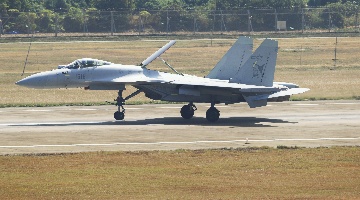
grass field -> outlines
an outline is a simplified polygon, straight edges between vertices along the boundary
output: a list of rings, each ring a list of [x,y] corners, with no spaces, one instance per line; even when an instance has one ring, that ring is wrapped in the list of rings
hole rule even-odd
[[[284,81],[296,83],[303,87],[308,87],[312,91],[292,97],[295,99],[350,99],[359,98],[360,94],[360,42],[360,37],[338,38],[337,51],[337,63],[335,68],[334,61],[335,38],[278,38],[280,48],[275,76],[275,81]],[[138,64],[167,42],[165,41],[148,41],[134,40],[136,41],[88,42],[75,42],[45,43],[37,42],[32,44],[25,76],[36,72],[54,69],[60,64],[67,64],[78,58],[89,57],[107,60],[115,63],[130,64]],[[0,43],[0,59],[1,63],[0,72],[0,105],[5,105],[63,103],[78,103],[89,102],[96,103],[114,100],[117,91],[86,91],[79,89],[36,90],[19,87],[13,84],[18,80],[22,78],[21,74],[29,45],[28,43]],[[180,40],[162,57],[180,72],[202,76],[208,73],[235,41],[233,40]],[[149,68],[165,71],[170,71],[161,61],[154,61]],[[134,102],[150,102],[150,100],[141,95],[130,100]],[[254,39],[255,48],[261,43],[262,39]],[[130,88],[126,93],[131,93],[134,89]]]
[[[47,155],[0,156],[0,168],[1,172],[0,193],[1,199],[360,199],[360,147],[334,147],[333,148],[299,149],[283,149],[261,148],[256,149],[208,150],[189,151],[183,150],[164,152],[166,151],[142,152],[107,152]]]

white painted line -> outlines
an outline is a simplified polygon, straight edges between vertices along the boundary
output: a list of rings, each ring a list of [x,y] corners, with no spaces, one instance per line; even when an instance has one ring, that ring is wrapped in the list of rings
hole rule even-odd
[[[32,109],[30,110],[24,110],[27,112],[50,112],[54,110],[40,110]]]
[[[320,138],[318,139],[325,140],[355,140],[360,139],[360,138]]]
[[[0,146],[0,148],[34,148],[37,146]]]
[[[290,105],[301,106],[316,106],[320,104],[292,104]]]
[[[55,125],[53,126],[60,125],[69,125],[86,124],[99,124],[107,122],[110,122],[108,121],[96,121],[91,122],[91,121],[84,122],[78,121],[80,122],[55,122],[33,123],[14,123],[4,124],[0,124],[0,126],[48,126]]]
[[[155,144],[193,144],[197,142],[195,142],[158,142]]]
[[[167,109],[181,109],[182,107],[175,106],[177,107],[173,106],[175,107],[158,107],[156,108]]]
[[[130,145],[128,144],[135,145],[140,145],[147,144],[152,145],[157,144],[159,143],[139,143],[133,142],[135,143],[113,143],[113,145]]]
[[[164,124],[147,124],[147,126],[162,126],[166,124]]]
[[[111,144],[74,144],[74,146],[113,146],[117,145],[113,143]]]
[[[96,111],[98,109],[73,109],[76,111]]]
[[[299,139],[293,138],[295,139],[273,139],[276,141],[317,141],[321,139],[306,139],[302,138],[304,139]]]
[[[355,105],[359,103],[326,103],[324,104],[333,105]]]
[[[274,139],[257,139],[249,140],[251,139],[243,140],[234,140],[222,141],[224,140],[218,141],[189,141],[169,142],[165,141],[161,142],[133,142],[125,143],[127,142],[119,143],[114,143],[92,144],[62,144],[64,145],[59,144],[51,145],[52,144],[44,145],[27,145],[19,146],[21,145],[13,146],[0,146],[0,148],[32,148],[53,147],[84,147],[89,146],[112,146],[133,145],[162,145],[167,144],[171,145],[180,144],[199,144],[204,143],[202,144],[215,143],[232,143],[253,142],[266,142],[287,141],[312,141],[333,140],[360,140],[360,137],[356,138],[296,138],[290,139],[292,138]]]
[[[72,144],[68,145],[34,145],[34,147],[73,147],[76,145],[70,145]]]

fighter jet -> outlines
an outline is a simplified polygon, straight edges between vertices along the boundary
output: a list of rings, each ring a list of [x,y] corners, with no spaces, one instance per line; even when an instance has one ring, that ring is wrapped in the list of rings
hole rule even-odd
[[[180,73],[160,57],[163,53],[177,42],[173,40],[168,43],[138,65],[128,65],[116,64],[106,61],[96,59],[88,58],[79,59],[67,65],[61,65],[56,69],[49,71],[34,74],[15,83],[18,85],[33,88],[41,89],[58,88],[83,88],[87,90],[118,90],[118,95],[116,99],[117,110],[114,114],[115,120],[123,120],[125,116],[125,102],[129,99],[142,92],[150,99],[174,102],[190,102],[181,108],[180,113],[184,119],[191,119],[197,109],[194,103],[210,103],[210,107],[206,112],[206,119],[210,122],[216,122],[220,116],[220,111],[214,106],[221,103],[230,104],[245,102],[252,108],[266,106],[268,101],[281,101],[288,100],[291,95],[298,94],[308,91],[308,88],[301,88],[297,85],[292,83],[278,82],[273,82],[278,51],[278,42],[271,39],[265,39],[257,49],[253,53],[253,40],[248,37],[240,37],[207,76],[201,77]],[[175,73],[169,73],[148,69],[148,65],[156,59],[160,59]],[[137,89],[135,92],[124,98],[122,94],[129,84]]]

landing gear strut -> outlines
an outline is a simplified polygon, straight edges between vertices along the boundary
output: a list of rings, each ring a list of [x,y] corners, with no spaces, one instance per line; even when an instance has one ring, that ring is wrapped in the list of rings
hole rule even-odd
[[[207,110],[206,115],[206,119],[210,122],[215,122],[219,119],[220,113],[220,111],[219,110],[215,108],[215,103],[211,103],[211,107]]]
[[[118,106],[118,112],[117,110],[114,114],[114,118],[117,120],[123,120],[125,116],[125,110],[123,106],[125,104],[125,100],[122,96],[122,94],[123,90],[119,90],[118,95],[119,96],[115,99],[116,103],[116,106]]]
[[[182,117],[185,119],[191,119],[193,117],[194,113],[194,111],[198,110],[197,109],[196,106],[192,103],[187,104],[189,105],[185,105],[182,107],[180,112]]]
[[[114,118],[117,120],[123,120],[125,116],[125,108],[123,106],[125,103],[125,101],[135,96],[141,92],[143,91],[140,89],[139,89],[125,98],[122,97],[122,94],[123,90],[119,90],[118,95],[119,96],[115,99],[116,103],[116,106],[118,106],[118,112],[117,110],[114,114]]]

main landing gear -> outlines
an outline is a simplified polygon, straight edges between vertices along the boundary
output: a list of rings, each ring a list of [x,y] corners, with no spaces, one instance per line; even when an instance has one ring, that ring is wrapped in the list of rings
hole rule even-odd
[[[123,90],[119,90],[118,95],[118,97],[113,101],[116,101],[116,106],[118,106],[118,112],[117,110],[114,114],[114,118],[117,120],[123,120],[125,116],[125,108],[122,106],[125,105],[125,101],[135,96],[141,92],[142,90],[139,89],[125,98],[122,97],[122,94]]]
[[[196,106],[192,103],[187,104],[189,105],[185,105],[182,107],[180,112],[182,117],[185,119],[191,119],[193,117],[194,113],[194,111],[198,110],[197,109]]]
[[[216,109],[214,105],[216,104],[212,103],[211,102],[211,107],[207,110],[206,115],[206,119],[210,122],[215,122],[219,119],[220,113],[221,112],[217,109]]]
[[[181,115],[184,119],[190,119],[193,117],[194,113],[197,109],[195,105],[192,103],[187,104],[189,105],[184,105],[181,109],[180,111]],[[220,115],[220,111],[219,110],[215,108],[215,103],[211,103],[211,107],[207,110],[206,115],[206,119],[210,122],[215,122],[219,119]]]

